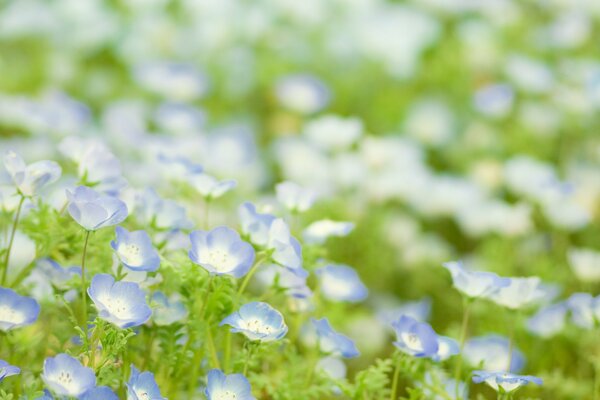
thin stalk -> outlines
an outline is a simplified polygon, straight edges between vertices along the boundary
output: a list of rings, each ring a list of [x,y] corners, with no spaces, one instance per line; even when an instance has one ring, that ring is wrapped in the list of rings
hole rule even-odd
[[[82,257],[81,270],[81,289],[82,311],[82,319],[83,329],[85,333],[87,338],[88,331],[87,320],[87,298],[86,287],[85,268],[85,264],[88,244],[91,231],[86,231],[84,244]]]
[[[207,340],[209,348],[211,359],[213,369],[214,368],[221,369],[220,363],[218,357],[215,346],[214,341],[210,327],[207,330]]]
[[[455,396],[457,400],[460,399],[459,386],[460,379],[461,375],[462,363],[463,359],[462,357],[462,353],[466,339],[470,314],[471,302],[470,300],[465,300],[464,304],[463,317],[461,329],[460,340],[459,344],[460,348],[460,353],[458,354],[458,358],[456,367],[455,372],[455,382],[456,380]]]
[[[0,282],[1,286],[4,286],[6,280],[10,255],[14,240],[22,208],[25,198],[22,194],[17,208],[14,220],[10,237],[7,248],[3,265],[2,276]]]
[[[227,374],[229,372],[231,359],[231,355],[232,337],[231,331],[228,329],[226,333],[225,340],[224,359],[223,372]]]
[[[255,274],[258,267],[261,264],[266,260],[268,256],[265,256],[258,259],[251,268],[249,272],[246,275],[237,293],[238,297],[243,293],[252,277]]]
[[[593,400],[597,400],[599,399],[600,389],[600,364],[597,360],[594,363],[594,375],[593,396]]]
[[[398,385],[401,368],[401,357],[399,356],[395,366],[394,374],[393,376],[390,400],[395,400],[397,399],[397,395]]]
[[[252,343],[250,343],[248,350],[247,356],[245,362],[243,370],[243,375],[246,376],[247,376],[248,369],[251,358],[254,350],[256,346]]]

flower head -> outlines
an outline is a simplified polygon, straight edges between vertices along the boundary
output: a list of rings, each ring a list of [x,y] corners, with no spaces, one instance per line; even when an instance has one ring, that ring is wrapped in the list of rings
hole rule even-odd
[[[140,373],[135,366],[131,365],[131,373],[130,378],[126,385],[127,387],[127,400],[166,400],[161,394],[158,386],[152,373],[147,371]]]
[[[140,288],[138,284],[131,282],[116,282],[112,276],[107,274],[98,274],[93,277],[88,293],[99,312],[99,317],[115,325],[120,328],[127,328],[141,325],[150,318],[152,311],[146,302],[144,291]]]
[[[254,263],[255,255],[253,247],[248,243],[242,240],[236,231],[227,227],[218,227],[210,231],[204,231],[200,230],[194,231],[190,234],[190,238],[192,245],[189,255],[190,259],[195,263],[201,266],[212,274],[219,275],[231,275],[237,278],[244,276],[250,269]]]
[[[306,243],[319,244],[323,244],[330,237],[338,237],[347,236],[354,228],[354,223],[350,222],[341,222],[325,219],[323,220],[315,221],[306,228],[303,232],[303,236]]]
[[[22,296],[10,289],[0,287],[0,330],[5,332],[15,328],[26,326],[31,324],[37,320],[40,311],[40,307],[36,300],[25,296]]]
[[[296,112],[303,114],[310,114],[318,111],[325,107],[329,102],[331,97],[331,93],[325,84],[320,80],[312,75],[302,74],[294,74],[282,78],[277,82],[276,91],[276,95],[281,104],[285,107]]]
[[[76,359],[66,354],[59,354],[54,357],[45,358],[42,378],[47,387],[53,392],[61,396],[79,397],[95,386],[96,382],[96,378],[92,369],[84,366]]]
[[[118,396],[114,392],[112,389],[106,386],[98,386],[87,391],[79,400],[119,400]]]
[[[220,181],[214,177],[204,173],[196,174],[189,177],[190,184],[206,199],[209,200],[221,197],[226,193],[234,188],[237,184],[235,180],[224,180]]]
[[[289,210],[293,212],[304,212],[311,208],[315,201],[316,201],[317,195],[313,190],[306,189],[293,182],[286,181],[276,185],[276,190],[277,200]]]
[[[238,311],[230,315],[221,321],[220,326],[227,325],[231,326],[231,332],[239,332],[245,335],[249,340],[256,341],[266,342],[278,340],[286,335],[288,328],[281,313],[266,303],[260,302],[252,302],[242,306]]]
[[[483,369],[488,371],[501,370],[506,370],[510,361],[510,372],[517,372],[522,369],[525,363],[525,359],[522,353],[516,349],[512,349],[512,358],[510,355],[510,344],[508,339],[504,337],[496,335],[488,335],[469,339],[465,344],[462,355],[468,364],[475,367],[478,366]]]
[[[19,374],[21,370],[17,367],[9,364],[5,361],[4,360],[0,360],[0,383],[6,377]]]
[[[347,358],[352,358],[356,357],[360,354],[353,340],[344,335],[337,332],[332,328],[327,318],[323,318],[319,320],[313,318],[311,320],[316,332],[320,349],[323,353],[340,356]]]
[[[469,298],[486,298],[493,294],[502,288],[510,285],[510,279],[506,278],[502,278],[495,274],[490,272],[470,271],[464,268],[462,262],[447,262],[442,265],[451,273],[453,281],[454,287]]]
[[[512,392],[523,386],[528,384],[531,382],[541,386],[542,382],[542,379],[533,376],[525,375],[520,375],[504,372],[473,371],[473,382],[478,383],[484,382],[497,391],[504,393]]]
[[[537,313],[527,320],[527,329],[538,336],[545,338],[548,338],[560,332],[564,327],[565,323],[565,319],[568,309],[566,303],[558,303],[540,309]]]
[[[269,237],[267,247],[272,253],[271,257],[273,261],[295,273],[299,276],[304,277],[308,276],[308,272],[302,268],[302,250],[300,244],[291,234],[288,226],[281,218],[277,218],[272,223],[269,230]]]
[[[406,316],[401,316],[399,320],[395,321],[392,325],[397,335],[397,341],[393,344],[403,352],[416,357],[431,357],[437,355],[439,349],[438,336],[428,323],[420,322],[410,317]]]
[[[491,295],[490,299],[498,304],[513,310],[530,306],[544,298],[547,293],[542,289],[540,277],[530,277],[528,278],[509,278],[509,285],[501,288]]]
[[[156,291],[152,297],[152,301],[155,305],[153,312],[153,320],[157,325],[162,326],[170,325],[187,317],[188,312],[184,304],[173,297],[169,298],[162,292]]]
[[[339,264],[331,264],[315,271],[319,278],[321,290],[325,298],[336,301],[360,302],[366,298],[368,294],[368,290],[359,278],[357,271],[348,266]]]
[[[246,202],[239,207],[239,215],[241,223],[242,231],[245,235],[248,235],[250,241],[254,244],[260,246],[266,246],[269,240],[269,232],[272,224],[276,217],[270,214],[256,212],[256,207],[252,203]]]
[[[209,371],[207,378],[207,385],[205,390],[205,394],[208,400],[255,400],[251,393],[251,387],[247,379],[241,374],[233,374],[227,375],[217,369],[213,369]]]
[[[13,151],[9,151],[5,153],[4,160],[5,167],[12,179],[19,192],[26,196],[33,196],[46,186],[56,181],[61,175],[62,169],[55,161],[40,161],[27,165],[21,157]]]
[[[116,232],[116,241],[111,241],[111,246],[115,251],[122,263],[128,268],[137,271],[156,271],[160,263],[160,257],[155,249],[149,236],[144,230],[130,232],[118,225],[115,230]]]
[[[112,196],[102,195],[89,187],[83,186],[79,186],[73,191],[67,190],[67,196],[69,200],[68,211],[73,219],[88,231],[94,231],[104,227],[119,224],[127,217],[128,211],[126,204],[117,198]]]

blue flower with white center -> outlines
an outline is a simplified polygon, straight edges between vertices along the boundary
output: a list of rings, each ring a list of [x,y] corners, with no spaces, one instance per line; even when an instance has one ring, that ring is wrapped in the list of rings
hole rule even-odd
[[[330,237],[340,237],[347,236],[354,228],[354,223],[350,222],[340,222],[327,219],[312,222],[303,232],[303,236],[306,243],[315,244],[323,244]]]
[[[538,336],[544,338],[550,338],[563,330],[568,309],[566,303],[558,303],[540,309],[537,313],[527,320],[526,326],[529,331]]]
[[[254,248],[248,243],[242,240],[237,232],[230,228],[222,226],[209,231],[198,230],[190,233],[190,239],[192,247],[189,253],[190,259],[196,264],[200,265],[211,274],[220,275],[229,275],[239,278],[247,274],[254,262],[255,256]]]
[[[411,317],[406,316],[402,316],[392,324],[397,336],[397,341],[393,344],[404,353],[417,357],[432,357],[437,355],[439,349],[438,336],[429,324],[423,322],[419,322]]]
[[[50,161],[40,161],[27,165],[21,157],[13,151],[6,151],[4,158],[4,165],[17,189],[23,196],[34,196],[46,186],[58,180],[62,172],[61,168],[56,162]]]
[[[128,216],[128,210],[126,204],[117,198],[112,196],[103,195],[88,187],[84,186],[79,186],[73,191],[67,190],[67,196],[69,201],[68,210],[72,218],[84,228],[88,231],[94,231],[104,227],[116,225],[123,221]]]
[[[537,277],[522,278],[509,278],[510,282],[508,286],[503,287],[491,295],[490,299],[496,303],[509,309],[514,310],[530,306],[540,301],[546,296],[546,292],[541,285],[541,280]]]
[[[334,379],[344,379],[347,374],[347,369],[346,364],[342,360],[337,357],[333,356],[327,356],[320,359],[316,367],[317,369],[322,371],[330,377]]]
[[[272,252],[271,259],[278,264],[288,269],[301,277],[308,277],[308,272],[302,268],[302,250],[300,244],[291,234],[288,226],[281,218],[277,218],[272,223],[269,230],[269,239],[266,247]]]
[[[321,292],[325,298],[335,301],[360,302],[366,298],[368,294],[368,290],[361,280],[356,271],[352,268],[348,266],[339,264],[331,264],[315,271],[319,279]]]
[[[487,298],[502,288],[510,285],[510,278],[502,278],[495,274],[490,272],[470,271],[465,269],[461,261],[444,263],[443,266],[451,273],[454,287],[469,298]]]
[[[210,175],[203,173],[190,176],[188,179],[189,182],[200,195],[207,200],[210,200],[218,198],[222,196],[229,191],[236,187],[237,184],[235,180],[223,180],[221,181]]]
[[[457,341],[452,338],[438,335],[437,337],[438,345],[438,350],[436,354],[431,357],[435,361],[442,361],[446,360],[452,356],[456,355],[460,353],[460,347]]]
[[[11,376],[19,374],[21,370],[18,367],[11,365],[7,362],[3,360],[0,360],[0,381],[1,383],[4,378]]]
[[[45,384],[51,391],[60,396],[80,397],[89,390],[96,386],[96,378],[94,372],[91,368],[85,367],[76,359],[66,354],[59,354],[54,357],[45,358],[42,377]]]
[[[533,382],[538,385],[542,385],[542,379],[533,376],[525,375],[521,375],[500,371],[491,372],[485,371],[473,371],[473,382],[480,383],[484,382],[497,391],[501,393],[508,393],[513,392],[521,387]]]
[[[25,296],[21,296],[11,289],[0,287],[0,330],[5,332],[17,328],[29,325],[37,320],[40,310],[39,304],[33,299]]]
[[[147,371],[140,373],[135,366],[131,365],[131,373],[130,378],[126,385],[127,387],[127,400],[167,400],[161,394],[158,386],[152,373]]]
[[[146,224],[151,225],[159,229],[185,229],[190,228],[193,224],[187,217],[185,208],[172,200],[161,199],[154,189],[148,188],[136,196],[136,217]]]
[[[599,301],[590,294],[588,293],[574,293],[565,301],[570,312],[573,323],[578,326],[585,329],[591,329],[597,324],[597,313],[600,314]]]
[[[325,84],[320,80],[312,75],[304,74],[294,74],[281,78],[276,85],[276,96],[283,106],[293,111],[303,114],[312,114],[324,108],[329,102],[331,98],[331,93]]]
[[[509,356],[510,352],[510,343],[508,339],[504,337],[496,335],[488,335],[469,339],[466,343],[462,352],[463,359],[470,365],[474,367],[479,367],[487,371],[506,370],[510,361],[510,372],[518,372],[524,367],[525,359],[522,353],[518,349],[513,348],[512,353],[512,357]]]
[[[135,271],[156,271],[160,264],[160,258],[158,253],[155,249],[149,236],[146,232],[142,230],[130,232],[118,225],[115,230],[116,234],[116,241],[111,241],[111,246],[115,251],[120,260],[126,267]]]
[[[311,321],[316,331],[319,348],[324,353],[336,356],[340,356],[346,358],[352,358],[356,357],[360,354],[353,340],[344,335],[337,332],[332,328],[327,318],[317,319],[312,318]]]
[[[257,212],[256,208],[252,203],[246,202],[240,206],[238,211],[242,229],[242,232],[249,237],[250,242],[259,246],[266,246],[269,241],[269,234],[271,226],[276,217],[270,214],[262,213]]]
[[[131,282],[116,282],[112,276],[107,274],[98,274],[93,277],[88,293],[99,312],[99,317],[123,329],[138,326],[145,322],[150,318],[152,311],[146,302],[144,291],[140,288],[138,284]]]
[[[232,374],[226,375],[221,370],[213,369],[209,371],[207,378],[207,385],[205,390],[205,394],[208,400],[255,400],[251,393],[251,386],[247,379],[241,374]]]
[[[277,200],[291,212],[304,212],[311,208],[316,200],[317,196],[316,192],[312,190],[304,188],[293,182],[286,181],[276,185],[276,190]]]
[[[119,400],[118,396],[114,392],[112,389],[106,386],[98,386],[87,391],[79,400]]]
[[[219,326],[228,325],[231,327],[231,332],[244,334],[251,341],[269,342],[281,339],[286,335],[288,328],[281,313],[266,303],[262,302],[252,302],[242,306],[238,311],[228,316],[222,320]]]
[[[157,325],[162,326],[170,325],[186,318],[188,314],[188,312],[185,306],[181,301],[177,300],[175,296],[167,297],[164,293],[158,291],[153,294],[151,301],[153,305],[153,320]]]

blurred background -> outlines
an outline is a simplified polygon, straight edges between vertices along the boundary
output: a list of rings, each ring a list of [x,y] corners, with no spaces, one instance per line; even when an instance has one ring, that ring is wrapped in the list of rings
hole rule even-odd
[[[367,303],[378,317],[358,308],[351,319],[340,312],[338,325],[345,324],[367,354],[354,365],[356,369],[389,352],[389,339],[378,316],[408,304],[424,306],[435,330],[458,338],[462,302],[439,263],[463,257],[470,266],[506,275],[541,276],[559,301],[580,290],[598,294],[600,275],[598,204],[600,193],[600,50],[598,45],[600,4],[597,0],[425,0],[403,1],[365,0],[0,0],[0,148],[17,150],[28,160],[57,159],[67,162],[76,147],[94,140],[104,143],[120,158],[122,171],[132,187],[154,187],[169,199],[182,195],[162,178],[172,172],[159,155],[181,156],[197,162],[216,177],[237,179],[238,189],[215,207],[215,221],[237,223],[233,206],[248,198],[267,206],[272,202],[272,184],[288,179],[320,193],[318,205],[300,218],[305,224],[323,217],[357,222],[349,238],[331,240],[328,247],[331,259],[354,266],[372,292]],[[517,323],[516,344],[527,360],[524,372],[545,378],[545,386],[530,392],[543,399],[584,399],[590,393],[594,374],[587,355],[600,353],[600,345],[592,333],[570,325],[542,333],[528,328],[525,313],[518,322],[486,303],[476,308],[470,335],[506,334],[506,324]],[[201,213],[188,198],[188,212]]]

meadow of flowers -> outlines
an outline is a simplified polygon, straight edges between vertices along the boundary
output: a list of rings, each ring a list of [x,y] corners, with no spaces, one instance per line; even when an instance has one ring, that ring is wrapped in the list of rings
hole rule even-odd
[[[52,0],[7,0],[0,5],[0,400],[36,399],[127,400],[194,399],[223,400],[369,400],[600,399],[600,267],[600,9],[598,0]]]

